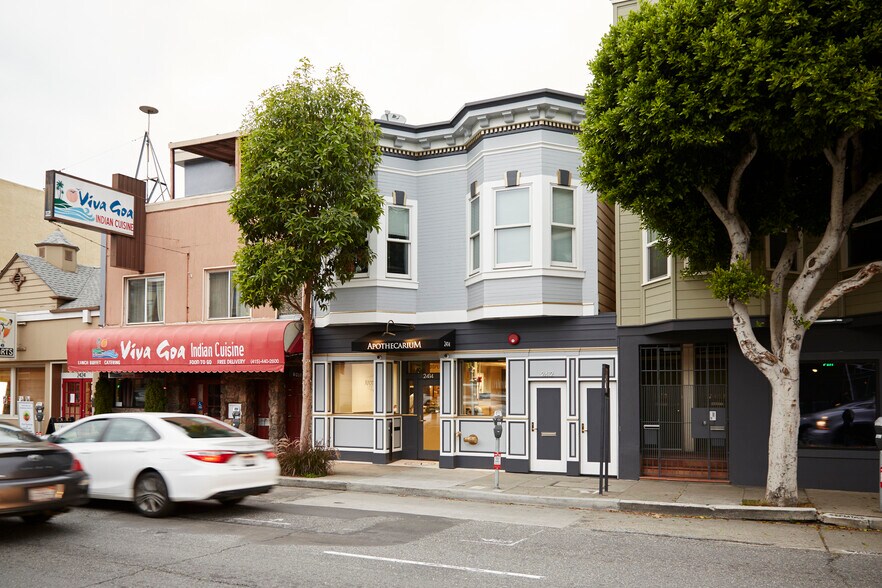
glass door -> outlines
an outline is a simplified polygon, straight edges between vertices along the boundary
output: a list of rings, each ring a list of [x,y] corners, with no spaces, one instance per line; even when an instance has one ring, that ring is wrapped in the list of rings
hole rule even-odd
[[[420,459],[438,459],[440,452],[440,384],[436,381],[422,380],[417,383],[421,402],[421,411],[419,433],[419,446],[418,455]]]

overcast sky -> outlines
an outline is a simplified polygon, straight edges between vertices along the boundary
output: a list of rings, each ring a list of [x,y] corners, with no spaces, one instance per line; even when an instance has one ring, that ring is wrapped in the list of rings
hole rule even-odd
[[[266,88],[284,82],[302,57],[308,57],[321,75],[331,65],[341,63],[378,118],[387,109],[404,115],[411,125],[449,120],[464,103],[545,87],[582,94],[588,83],[587,65],[613,18],[610,0],[322,0],[306,2],[291,0],[0,0],[0,178],[42,189],[45,170],[54,169],[108,185],[114,172],[134,175],[147,119],[138,106],[152,105],[161,111],[151,119],[151,138],[168,179],[168,143],[237,130],[248,105]]]

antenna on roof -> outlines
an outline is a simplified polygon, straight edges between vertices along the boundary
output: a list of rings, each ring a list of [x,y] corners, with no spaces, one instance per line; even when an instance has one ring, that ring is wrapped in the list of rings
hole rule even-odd
[[[151,115],[159,113],[158,109],[152,106],[142,105],[138,109],[147,115],[147,129],[144,134],[138,162],[134,178],[139,179],[140,168],[142,160],[146,157],[145,173],[146,173],[145,181],[148,188],[147,203],[164,200],[169,194],[168,186],[161,168],[158,163],[158,159],[149,135],[150,131],[150,127]],[[151,178],[151,172],[150,168],[151,164],[151,153],[153,157],[153,170],[154,174]],[[158,187],[159,191],[155,201],[154,197]]]
[[[381,119],[387,121],[397,123],[404,124],[406,123],[406,119],[404,115],[393,113],[389,110],[385,110],[385,111]]]

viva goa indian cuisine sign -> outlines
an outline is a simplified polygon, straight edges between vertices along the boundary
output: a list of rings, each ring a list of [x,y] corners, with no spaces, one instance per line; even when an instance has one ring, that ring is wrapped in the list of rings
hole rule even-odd
[[[46,220],[52,220],[102,232],[130,236],[134,234],[134,197],[114,189],[55,171],[46,171],[46,179],[44,216]]]
[[[267,372],[284,371],[286,343],[298,334],[294,323],[282,321],[271,322],[234,325],[189,325],[158,327],[89,329],[72,333],[67,342],[67,361],[69,369],[74,371],[163,372]]]

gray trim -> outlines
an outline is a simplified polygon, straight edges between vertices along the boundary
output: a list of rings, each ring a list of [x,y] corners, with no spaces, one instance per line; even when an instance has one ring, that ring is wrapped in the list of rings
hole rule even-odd
[[[326,393],[326,363],[322,362],[317,362],[313,364],[313,403],[315,412],[322,413],[327,412]]]
[[[394,384],[394,379],[393,375],[395,362],[385,362],[385,400],[384,413],[393,413],[393,404],[394,392],[393,388]]]
[[[374,392],[375,396],[374,403],[374,413],[385,413],[384,401],[385,397],[384,382],[385,365],[384,362],[374,362]]]
[[[530,464],[529,460],[524,460],[503,458],[503,462],[502,465],[506,472],[517,473],[530,473]]]
[[[385,426],[385,419],[375,419],[374,422],[375,438],[374,449],[381,452],[384,448]]]
[[[452,439],[452,421],[448,419],[442,419],[441,424],[441,453],[451,453]]]
[[[577,423],[573,422],[568,422],[569,440],[569,458],[577,458],[576,449],[577,451]]]
[[[326,431],[326,419],[322,417],[313,417],[313,426],[314,436],[313,434],[314,445],[328,446]]]
[[[441,414],[445,416],[449,416],[453,415],[453,385],[455,371],[453,368],[454,360],[441,360]]]
[[[577,476],[581,475],[580,463],[577,461],[567,461],[566,476]]]
[[[368,417],[342,418],[332,417],[333,427],[333,441],[332,445],[335,447],[343,447],[363,449],[372,449],[372,443],[370,438],[371,434],[370,425],[364,432],[366,444],[360,444],[349,442],[345,439],[340,439],[338,435],[341,429],[340,423],[352,423],[364,421],[372,422],[374,418]],[[349,434],[344,424],[342,428],[344,434]]]
[[[526,457],[528,454],[528,429],[526,421],[511,421],[507,423],[508,425],[508,448],[507,455],[512,456],[522,456]]]
[[[578,417],[578,409],[577,392],[578,384],[576,374],[576,358],[569,358],[568,382],[569,390],[568,415],[570,417]]]
[[[611,357],[607,358],[579,358],[579,379],[594,378],[598,378],[602,377],[602,364],[610,364],[610,378],[616,378],[616,358]]]
[[[507,385],[508,391],[508,416],[526,416],[526,361],[522,359],[513,359],[508,361],[508,381]]]
[[[558,379],[566,378],[566,359],[530,359],[528,362],[528,372],[530,380],[537,379],[547,379],[551,378]]]
[[[490,99],[476,101],[464,104],[451,120],[444,122],[440,122],[421,125],[411,125],[375,119],[376,123],[383,129],[410,131],[416,133],[421,133],[442,130],[454,127],[471,111],[542,98],[552,98],[567,102],[572,102],[575,107],[581,109],[584,101],[584,96],[547,88],[502,96]]]

